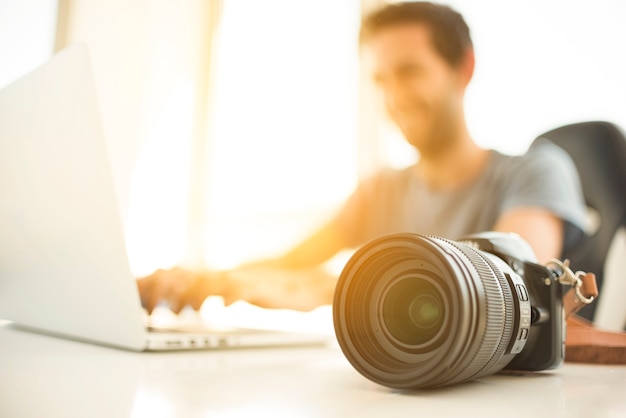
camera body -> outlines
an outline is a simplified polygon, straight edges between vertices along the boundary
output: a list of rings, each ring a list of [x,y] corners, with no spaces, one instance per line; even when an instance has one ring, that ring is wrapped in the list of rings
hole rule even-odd
[[[562,285],[557,281],[558,274],[539,264],[530,246],[519,235],[495,232],[467,235],[455,241],[438,237],[407,233],[392,234],[376,238],[357,250],[345,266],[338,280],[333,303],[333,317],[337,339],[342,350],[355,369],[372,381],[394,388],[405,389],[427,388],[455,384],[495,373],[503,369],[534,371],[556,368],[562,364],[564,356],[565,322],[562,301]]]
[[[514,304],[519,307],[520,323],[514,346],[510,352],[515,357],[506,365],[504,369],[534,371],[553,369],[562,366],[565,354],[565,318],[563,308],[563,287],[556,279],[556,273],[543,266],[538,264],[531,247],[518,235],[510,233],[485,232],[467,236],[459,239],[460,242],[497,257],[509,266],[512,271],[517,274],[518,279],[505,272],[505,276],[517,293]],[[525,324],[530,319],[529,325]]]

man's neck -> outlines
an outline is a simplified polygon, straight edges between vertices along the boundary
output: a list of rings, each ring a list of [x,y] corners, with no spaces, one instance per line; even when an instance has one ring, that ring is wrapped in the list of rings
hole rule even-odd
[[[487,165],[490,155],[490,151],[478,147],[466,132],[464,137],[456,143],[455,148],[447,151],[437,156],[422,156],[416,168],[418,174],[431,189],[444,190],[455,190],[469,183],[475,179],[483,172]]]

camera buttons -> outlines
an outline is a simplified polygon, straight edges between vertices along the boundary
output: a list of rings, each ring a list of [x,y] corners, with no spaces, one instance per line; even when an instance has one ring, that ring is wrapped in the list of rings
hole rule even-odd
[[[516,284],[517,291],[519,299],[523,301],[528,301],[529,299],[528,294],[525,287],[519,284]]]
[[[528,336],[529,331],[528,328],[521,328],[520,331],[519,337],[518,339],[522,340],[526,340]]]

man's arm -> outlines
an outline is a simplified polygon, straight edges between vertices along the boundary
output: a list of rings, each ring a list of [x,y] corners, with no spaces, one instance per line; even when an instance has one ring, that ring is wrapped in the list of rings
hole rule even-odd
[[[227,305],[237,300],[244,300],[259,306],[270,308],[288,308],[300,310],[309,310],[319,306],[331,303],[337,278],[320,266],[344,247],[344,242],[333,224],[329,223],[293,249],[280,258],[252,263],[233,270],[220,272],[204,271],[191,271],[177,267],[169,270],[160,270],[137,281],[143,305],[150,313],[161,300],[167,301],[172,311],[178,312],[188,305],[198,310],[203,302],[210,295],[222,296]]]
[[[551,259],[561,257],[565,245],[572,245],[565,242],[567,224],[583,231],[586,214],[584,201],[576,167],[566,152],[548,141],[536,141],[514,169],[514,175],[506,190],[506,198],[503,203],[504,211],[494,225],[495,230],[516,233],[526,240],[533,249],[540,263],[545,263]]]
[[[551,259],[560,257],[563,246],[564,226],[562,220],[551,212],[546,209],[538,207],[519,207],[508,211],[499,218],[494,226],[494,230],[504,232],[511,232],[516,233],[526,240],[533,249],[540,263],[545,264]]]
[[[317,267],[337,254],[337,252],[346,247],[345,241],[333,222],[327,224],[282,256],[273,260],[262,261],[250,265],[294,269],[300,269]]]

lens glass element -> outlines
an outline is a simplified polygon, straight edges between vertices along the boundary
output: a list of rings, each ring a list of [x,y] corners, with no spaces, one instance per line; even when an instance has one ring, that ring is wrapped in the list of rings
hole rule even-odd
[[[391,335],[400,342],[407,345],[419,345],[427,343],[438,334],[443,324],[445,316],[445,306],[443,296],[436,286],[428,280],[418,277],[406,277],[392,284],[383,300],[383,323]]]

